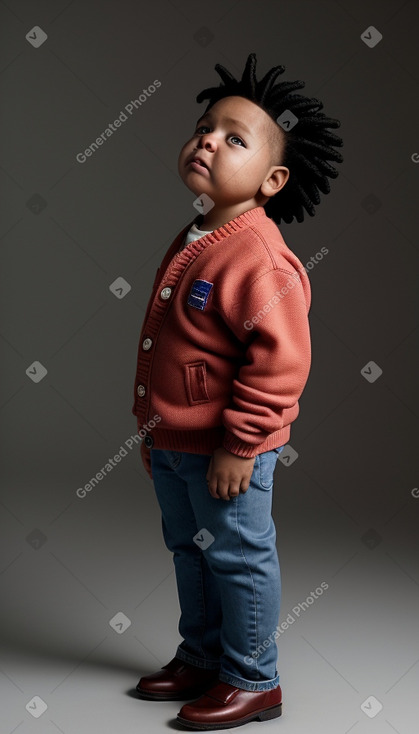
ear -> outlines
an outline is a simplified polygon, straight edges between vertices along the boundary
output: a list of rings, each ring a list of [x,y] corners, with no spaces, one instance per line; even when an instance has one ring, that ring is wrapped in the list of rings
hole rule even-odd
[[[283,166],[272,166],[269,170],[260,188],[261,193],[265,196],[269,198],[275,195],[286,183],[289,177],[290,173],[288,168]]]

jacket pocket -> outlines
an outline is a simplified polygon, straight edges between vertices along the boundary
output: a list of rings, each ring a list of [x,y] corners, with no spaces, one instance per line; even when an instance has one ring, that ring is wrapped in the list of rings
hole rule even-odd
[[[185,383],[188,400],[190,405],[194,405],[210,401],[207,389],[206,362],[202,361],[188,363],[184,366],[185,370]]]

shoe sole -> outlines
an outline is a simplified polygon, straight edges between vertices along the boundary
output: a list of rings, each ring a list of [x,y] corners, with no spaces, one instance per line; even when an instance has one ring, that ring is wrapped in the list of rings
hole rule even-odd
[[[276,718],[282,715],[282,703],[269,708],[246,717],[236,720],[217,723],[212,723],[196,722],[177,716],[177,722],[189,728],[197,730],[218,730],[236,727],[254,720],[265,721]]]

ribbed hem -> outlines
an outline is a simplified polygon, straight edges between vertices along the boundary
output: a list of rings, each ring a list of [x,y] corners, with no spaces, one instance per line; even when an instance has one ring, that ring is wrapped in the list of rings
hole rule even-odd
[[[250,444],[243,442],[223,427],[198,431],[183,431],[163,429],[156,427],[149,431],[147,435],[153,437],[153,444],[151,448],[201,454],[211,455],[216,448],[223,447],[235,455],[245,458],[253,458],[261,453],[280,447],[287,443],[290,437],[291,424],[267,436],[263,443],[257,444]],[[143,427],[139,424],[138,428]]]

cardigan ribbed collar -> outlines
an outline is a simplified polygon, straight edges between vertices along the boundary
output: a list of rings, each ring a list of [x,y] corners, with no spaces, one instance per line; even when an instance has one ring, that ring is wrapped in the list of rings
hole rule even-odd
[[[184,241],[185,236],[187,232],[194,223],[198,224],[200,215],[186,225],[176,237],[166,254],[160,266],[161,273],[165,273],[164,281],[171,276],[178,277],[188,264],[198,256],[207,246],[222,241],[232,234],[268,219],[264,207],[259,206],[251,209],[234,218],[220,227],[202,237],[191,242],[182,249],[179,249]]]
[[[264,207],[258,206],[244,212],[240,215],[227,222],[200,239],[200,241],[205,241],[205,244],[207,244],[224,239],[228,236],[242,229],[259,222],[263,218],[267,217]],[[199,222],[203,219],[201,214],[186,226],[182,232],[182,236],[187,232],[194,223],[199,227]]]

